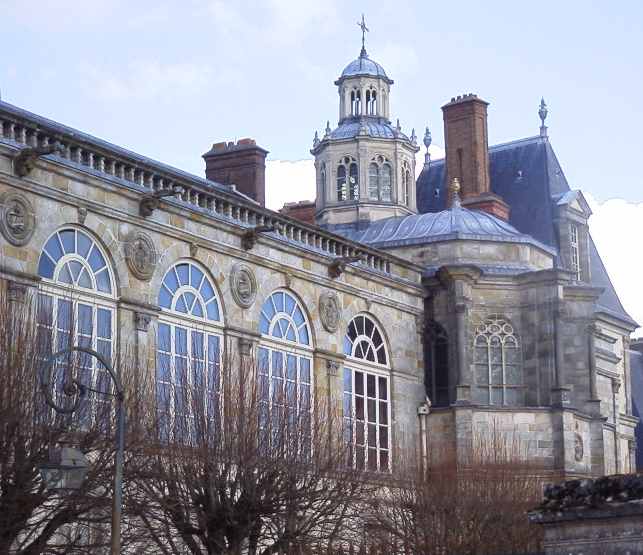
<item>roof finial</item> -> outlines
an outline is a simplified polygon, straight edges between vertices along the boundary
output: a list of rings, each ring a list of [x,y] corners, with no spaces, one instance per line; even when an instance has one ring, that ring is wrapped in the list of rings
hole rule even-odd
[[[313,148],[315,148],[320,144],[320,140],[317,131],[315,131],[313,142]]]
[[[417,144],[417,136],[415,130],[415,128],[412,128],[411,136],[410,139],[412,144],[415,145]]]
[[[541,120],[540,133],[540,137],[547,137],[547,127],[545,124],[545,120],[548,114],[547,106],[543,98],[541,98],[538,114]]]
[[[461,203],[459,194],[461,189],[461,186],[458,178],[454,177],[449,187],[451,199],[451,208],[461,208]]]
[[[329,120],[327,120],[327,124],[325,129],[325,133],[324,137],[328,137],[330,135],[331,131]]]
[[[423,139],[423,143],[426,148],[425,157],[425,161],[424,163],[427,167],[430,163],[430,157],[429,148],[432,142],[432,136],[428,126],[427,126],[425,130],[425,133]]]
[[[365,22],[365,18],[363,13],[362,15],[361,22],[357,22],[357,25],[361,28],[362,34],[362,48],[360,53],[360,57],[367,57],[367,54],[365,48],[365,33],[370,31],[366,25]]]

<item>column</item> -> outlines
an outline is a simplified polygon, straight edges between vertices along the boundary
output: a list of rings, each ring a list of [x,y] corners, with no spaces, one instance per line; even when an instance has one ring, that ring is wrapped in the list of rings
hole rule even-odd
[[[599,329],[593,322],[587,326],[588,340],[588,355],[589,377],[589,388],[588,411],[592,416],[600,417],[600,400],[597,393],[597,375],[595,341],[596,335],[599,331]]]
[[[566,310],[565,303],[562,299],[558,298],[555,302],[553,313],[554,321],[555,375],[555,383],[552,392],[552,406],[561,407],[569,404],[569,387],[565,386],[564,357],[564,339],[563,335],[564,325],[564,318],[566,315]]]

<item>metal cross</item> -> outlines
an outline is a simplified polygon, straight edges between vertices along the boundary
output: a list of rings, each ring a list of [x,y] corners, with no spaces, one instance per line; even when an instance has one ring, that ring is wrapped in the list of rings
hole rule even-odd
[[[362,16],[361,22],[357,22],[357,25],[361,28],[362,32],[362,49],[366,48],[365,47],[365,33],[370,31],[369,30],[367,26],[366,27],[364,15],[363,13]]]

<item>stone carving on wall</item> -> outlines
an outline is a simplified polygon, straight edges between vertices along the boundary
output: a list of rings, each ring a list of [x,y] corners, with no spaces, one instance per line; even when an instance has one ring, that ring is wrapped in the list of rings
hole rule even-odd
[[[231,276],[231,292],[236,303],[243,308],[249,308],[255,301],[257,290],[257,285],[255,276],[250,267],[243,264],[235,264],[232,269]]]
[[[584,455],[584,446],[582,437],[579,433],[575,433],[574,444],[574,455],[576,462],[582,462]]]
[[[0,196],[0,231],[7,241],[12,244],[18,246],[24,246],[31,238],[35,229],[35,213],[31,202],[21,194],[13,192],[7,192]]]
[[[126,260],[129,268],[134,276],[143,281],[147,281],[151,279],[155,270],[157,262],[157,254],[152,240],[148,235],[141,232],[133,232],[128,237],[124,246]]]
[[[319,298],[319,309],[320,317],[323,327],[328,331],[332,333],[336,332],[338,328],[340,317],[339,300],[335,292],[323,292]]]

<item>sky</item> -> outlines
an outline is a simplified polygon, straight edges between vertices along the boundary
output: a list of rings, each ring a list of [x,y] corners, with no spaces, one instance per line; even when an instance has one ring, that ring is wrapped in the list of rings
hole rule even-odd
[[[502,0],[443,2],[428,0],[365,1],[315,0],[176,0],[79,0],[0,0],[3,48],[0,54],[0,95],[3,100],[198,175],[204,174],[201,156],[215,142],[251,137],[269,151],[267,181],[269,205],[276,209],[284,202],[312,198],[313,180],[309,162],[314,131],[337,123],[338,97],[333,81],[359,52],[362,34],[356,23],[364,12],[369,30],[366,46],[371,58],[381,63],[394,81],[391,97],[391,114],[408,134],[413,127],[421,137],[425,126],[431,127],[437,157],[443,144],[441,106],[458,94],[473,92],[489,102],[489,140],[491,145],[537,134],[540,123],[537,113],[541,95],[547,100],[549,137],[572,187],[584,190],[596,212],[589,222],[595,239],[625,306],[637,320],[643,322],[643,300],[636,278],[643,274],[643,258],[634,249],[643,233],[643,179],[639,170],[643,121],[640,93],[643,88],[643,2],[636,0],[603,1],[583,0],[523,2]]]

